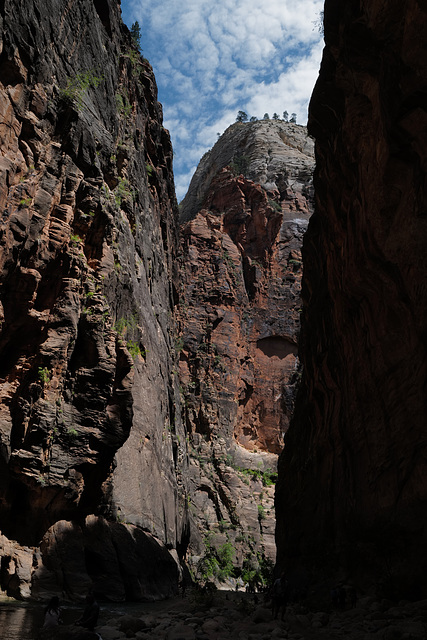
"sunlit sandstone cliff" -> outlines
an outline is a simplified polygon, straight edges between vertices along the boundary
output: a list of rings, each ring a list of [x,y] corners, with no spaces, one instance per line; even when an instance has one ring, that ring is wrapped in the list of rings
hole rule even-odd
[[[274,472],[292,410],[295,390],[300,374],[296,355],[299,326],[301,266],[301,244],[312,208],[313,145],[304,127],[279,121],[260,121],[253,123],[236,123],[229,128],[201,161],[182,204],[181,217],[186,221],[182,227],[180,370],[184,417],[190,445],[190,512],[194,524],[190,552],[196,555],[201,546],[196,534],[218,546],[230,541],[237,552],[236,564],[257,564],[260,556],[275,559],[274,531],[273,486],[264,486]]]
[[[188,528],[185,476],[184,434],[180,418],[178,385],[174,371],[173,312],[175,301],[176,206],[172,172],[172,152],[168,134],[162,126],[162,112],[151,67],[139,54],[121,18],[119,4],[113,0],[74,0],[67,3],[45,0],[24,3],[7,0],[0,4],[0,199],[3,212],[0,227],[0,395],[0,522],[2,554],[1,588],[17,596],[51,590],[72,597],[92,586],[99,595],[116,599],[166,595],[177,587],[177,567],[167,548],[183,550]],[[22,544],[15,553],[10,539]],[[40,551],[27,548],[41,543]]]
[[[325,48],[320,75],[311,100],[309,130],[316,139],[316,208],[304,240],[303,327],[300,355],[305,369],[295,417],[286,437],[284,453],[281,457],[276,501],[278,554],[280,566],[302,565],[320,575],[330,574],[340,567],[342,576],[374,581],[389,595],[426,593],[427,559],[426,518],[427,489],[426,426],[427,407],[426,344],[427,308],[427,197],[426,166],[427,8],[415,0],[365,1],[325,0]]]

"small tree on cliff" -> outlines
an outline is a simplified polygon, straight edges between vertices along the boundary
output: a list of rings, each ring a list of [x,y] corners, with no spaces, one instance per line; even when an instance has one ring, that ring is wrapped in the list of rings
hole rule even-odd
[[[269,114],[267,113],[265,113],[263,117],[263,119],[270,119]]]
[[[239,110],[236,118],[236,122],[245,122],[248,120],[248,116],[247,113],[241,110]]]
[[[283,113],[283,120],[286,122],[288,122],[289,115],[287,111],[285,110]]]
[[[141,35],[142,37],[140,26],[138,21],[135,21],[132,25],[130,31],[134,43],[140,50],[141,46]]]
[[[272,117],[274,120],[278,120],[279,119],[279,115],[275,112],[274,112]]]
[[[290,120],[288,121],[291,123],[296,123],[297,119],[297,117],[296,113],[292,113],[291,116]]]

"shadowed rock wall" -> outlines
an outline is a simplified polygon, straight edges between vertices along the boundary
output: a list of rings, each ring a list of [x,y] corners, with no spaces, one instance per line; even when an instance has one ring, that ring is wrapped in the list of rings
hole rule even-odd
[[[427,465],[425,429],[427,410],[427,287],[427,216],[426,157],[427,91],[427,7],[416,0],[381,2],[327,0],[325,6],[325,47],[320,74],[310,105],[309,131],[316,139],[316,208],[304,240],[303,325],[301,356],[305,372],[293,422],[288,432],[280,465],[276,500],[278,553],[281,564],[300,563],[317,571],[343,567],[347,573],[379,581],[392,594],[396,588],[408,595],[426,591],[427,549],[425,518]]]
[[[0,529],[4,535],[24,545],[37,545],[57,521],[77,521],[73,536],[89,514],[140,527],[139,539],[147,531],[172,548],[185,548],[187,523],[184,479],[186,460],[183,452],[184,434],[180,419],[178,387],[174,376],[173,315],[175,296],[176,205],[172,171],[172,151],[167,131],[162,126],[162,112],[151,67],[139,54],[121,18],[117,1],[73,0],[67,3],[46,0],[22,3],[0,2],[0,201],[3,213],[0,223]],[[123,598],[122,568],[116,572],[117,598]],[[102,596],[103,580],[96,581]]]

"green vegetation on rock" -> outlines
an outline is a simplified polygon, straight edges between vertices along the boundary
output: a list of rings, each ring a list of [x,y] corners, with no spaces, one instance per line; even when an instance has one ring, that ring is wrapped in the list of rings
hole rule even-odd
[[[75,77],[68,77],[66,87],[60,90],[60,97],[64,100],[75,104],[80,111],[83,107],[83,97],[87,90],[91,87],[95,88],[99,86],[103,79],[103,75],[96,75],[93,69],[77,74]]]
[[[234,575],[234,566],[233,562],[234,554],[233,546],[229,541],[216,548],[213,545],[210,536],[206,536],[204,540],[205,546],[205,554],[200,560],[197,567],[197,572],[201,580],[205,582],[213,579],[222,582]]]

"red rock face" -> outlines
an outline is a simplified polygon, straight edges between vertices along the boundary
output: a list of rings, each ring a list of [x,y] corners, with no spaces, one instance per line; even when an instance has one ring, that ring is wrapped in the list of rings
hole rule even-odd
[[[21,3],[1,2],[2,48],[0,71],[0,201],[3,213],[0,223],[0,531],[23,544],[36,545],[55,522],[95,514],[142,526],[173,548],[182,543],[186,521],[185,481],[177,477],[186,472],[183,447],[174,440],[185,441],[179,410],[179,390],[173,372],[172,315],[176,277],[173,266],[177,243],[176,228],[177,209],[173,186],[172,152],[168,134],[162,127],[162,114],[151,66],[136,52],[129,33],[121,22],[119,5],[112,0],[100,4],[79,0],[64,7],[62,3]]]
[[[280,466],[280,480],[276,497],[278,553],[282,564],[297,556],[308,565],[320,565],[322,557],[342,565],[352,574],[387,581],[386,567],[395,575],[395,588],[408,595],[425,591],[427,548],[424,535],[427,467],[424,453],[427,367],[425,331],[427,317],[426,272],[426,138],[425,89],[427,77],[425,35],[427,28],[427,12],[419,2],[325,2],[325,48],[321,73],[311,101],[310,130],[317,140],[316,209],[304,242],[303,324],[302,355],[304,378],[293,424],[290,428]]]
[[[198,369],[205,369],[207,380],[214,382],[220,405],[231,403],[222,420],[222,431],[251,451],[255,448],[276,453],[281,450],[281,439],[287,427],[288,415],[283,410],[283,384],[288,383],[296,368],[296,335],[298,327],[297,305],[291,305],[287,319],[280,317],[278,298],[273,297],[287,277],[293,282],[289,294],[298,300],[298,291],[301,263],[273,264],[273,245],[283,216],[270,205],[264,190],[242,178],[235,178],[225,170],[212,185],[212,193],[208,199],[209,211],[204,210],[183,229],[188,277],[185,302],[188,307],[185,320],[184,349],[181,354],[181,365],[185,383],[203,385],[204,377]],[[196,350],[201,351],[201,367],[193,360],[195,353],[186,349],[186,343],[201,338]],[[234,419],[230,422],[229,408],[234,412]]]
[[[203,205],[200,211],[182,227],[183,257],[181,271],[182,289],[180,355],[180,376],[184,399],[184,418],[188,431],[192,464],[191,496],[194,506],[193,518],[201,534],[211,533],[218,545],[230,540],[237,551],[237,564],[242,564],[243,554],[258,551],[274,559],[274,539],[273,487],[263,487],[255,472],[274,471],[292,411],[294,393],[300,375],[296,356],[299,325],[302,238],[310,215],[311,200],[297,189],[283,189],[281,194],[275,185],[268,191],[259,184],[224,168],[198,189],[203,193]],[[232,138],[239,134],[244,136],[248,146],[254,139],[261,149],[266,142],[262,127],[247,128],[229,132]],[[210,153],[214,157],[232,152],[224,135]],[[287,147],[281,150],[282,172],[293,152]],[[210,173],[209,158],[200,164],[206,175]],[[256,167],[262,156],[254,155],[249,166]],[[281,132],[285,124],[280,122],[276,129]],[[302,161],[308,162],[309,156],[301,155]],[[312,178],[308,172],[307,189]],[[300,126],[301,139],[306,131]],[[273,125],[266,131],[271,137]],[[254,475],[242,473],[254,469]]]

